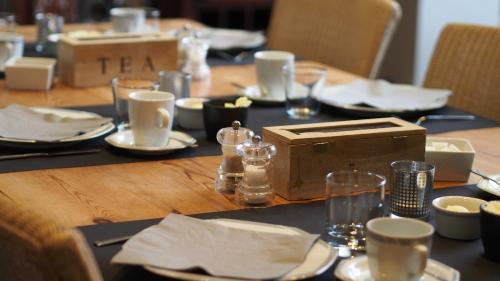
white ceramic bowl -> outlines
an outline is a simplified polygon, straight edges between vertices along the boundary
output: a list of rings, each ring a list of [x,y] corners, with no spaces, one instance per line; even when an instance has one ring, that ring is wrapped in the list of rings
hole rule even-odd
[[[200,129],[204,128],[203,117],[203,109],[202,111],[203,102],[208,100],[205,98],[182,98],[184,99],[179,99],[175,102],[177,109],[177,116],[179,125],[184,128],[189,129]]]
[[[436,167],[435,176],[435,180],[440,181],[461,181],[465,182],[468,181],[475,154],[474,148],[467,139],[453,138],[427,137],[426,144],[425,158],[426,162],[432,164]],[[446,143],[454,146],[461,151],[430,151],[428,148],[434,143],[439,143],[443,144]]]
[[[7,88],[11,89],[30,90],[49,90],[51,87],[54,74],[54,68],[57,60],[50,58],[23,57],[21,58],[13,58],[8,61],[5,66],[6,84]]]
[[[445,197],[440,197],[433,200],[432,204],[435,210],[436,228],[437,232],[441,235],[450,238],[464,240],[470,240],[480,238],[480,224],[479,217],[480,205],[486,201],[477,198],[462,196],[443,196]],[[470,212],[461,212],[453,210],[447,210],[447,206],[461,206],[467,209]]]

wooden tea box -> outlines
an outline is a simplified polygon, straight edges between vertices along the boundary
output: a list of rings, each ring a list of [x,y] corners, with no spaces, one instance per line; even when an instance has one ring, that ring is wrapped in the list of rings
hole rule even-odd
[[[72,37],[65,35],[61,36],[58,45],[58,74],[60,81],[74,87],[85,87],[110,85],[111,79],[118,76],[137,77],[144,79],[158,79],[159,70],[174,70],[177,66],[177,40],[172,37],[154,33],[155,34],[139,34],[107,35],[88,37]]]
[[[270,181],[277,194],[289,200],[297,200],[323,197],[325,193],[325,178],[328,173],[335,170],[365,170],[386,176],[388,180],[386,191],[390,186],[390,163],[397,160],[411,160],[424,161],[426,136],[426,129],[397,118],[377,118],[360,120],[309,124],[268,127],[263,127],[263,137],[265,141],[274,144],[277,149],[277,154],[273,160],[273,165],[270,171]]]

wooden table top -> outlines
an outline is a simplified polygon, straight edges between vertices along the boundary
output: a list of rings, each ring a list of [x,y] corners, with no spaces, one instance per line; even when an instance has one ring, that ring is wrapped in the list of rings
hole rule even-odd
[[[25,207],[45,214],[66,226],[76,226],[107,222],[114,222],[162,217],[173,211],[185,214],[190,214],[239,209],[230,196],[222,195],[214,191],[215,172],[221,161],[221,156],[209,156],[170,160],[150,161],[134,163],[30,171],[0,174],[0,195]],[[108,104],[112,103],[111,87],[99,87],[75,89],[56,82],[52,90],[45,92],[21,91],[10,91],[6,89],[4,81],[0,81],[0,107],[15,103],[31,106],[53,106],[57,107]],[[233,95],[237,89],[230,83],[235,82],[244,85],[255,84],[255,70],[254,65],[213,67],[211,80],[207,82],[194,82],[192,89],[194,96],[214,96]],[[461,131],[439,134],[441,136],[469,138],[476,150],[475,167],[487,173],[500,173],[500,127],[495,128]],[[343,83],[355,80],[357,76],[329,67],[329,83]],[[444,187],[463,184],[463,183],[437,182],[436,187]],[[290,202],[277,196],[274,204],[284,204]],[[470,183],[478,182],[478,177],[471,176]]]

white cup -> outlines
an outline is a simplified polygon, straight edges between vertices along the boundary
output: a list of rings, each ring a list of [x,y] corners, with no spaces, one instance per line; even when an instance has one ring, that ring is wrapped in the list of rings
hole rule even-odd
[[[285,100],[285,89],[282,74],[282,68],[287,65],[290,69],[294,67],[294,54],[282,51],[260,51],[255,54],[255,58],[257,81],[262,97],[266,97],[278,100]]]
[[[129,94],[128,104],[129,108],[129,118],[134,138],[134,144],[138,146],[158,147],[165,146],[168,142],[168,138],[171,131],[174,115],[175,96],[171,93],[158,91],[137,91]]]
[[[114,8],[110,11],[112,27],[113,31],[118,32],[143,32],[145,27],[146,13],[144,9],[138,8]]]
[[[434,230],[433,226],[425,222],[416,219],[404,218],[393,218],[386,217],[371,219],[367,224],[367,235],[366,248],[368,259],[369,268],[373,278],[378,281],[416,281],[423,275],[430,252],[431,243]]]
[[[15,57],[17,58],[22,57],[24,44],[23,37],[21,34],[14,33],[8,32],[0,32],[0,70],[3,70],[6,62],[10,59]]]

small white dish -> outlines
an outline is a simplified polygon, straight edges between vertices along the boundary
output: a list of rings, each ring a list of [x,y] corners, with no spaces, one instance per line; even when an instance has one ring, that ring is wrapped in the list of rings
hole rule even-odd
[[[486,201],[476,198],[464,196],[444,196],[435,199],[432,201],[432,205],[436,212],[435,216],[436,222],[436,229],[439,234],[445,237],[463,240],[470,240],[480,238],[480,226],[479,217],[480,205],[487,202]],[[466,208],[467,212],[458,211],[458,209]]]
[[[334,274],[338,279],[345,281],[374,281],[370,273],[368,265],[368,259],[366,255],[343,260],[337,267]],[[428,259],[424,275],[420,279],[420,281],[456,281],[460,280],[460,273],[453,268],[432,259]]]
[[[177,120],[180,126],[187,129],[204,129],[203,116],[203,103],[209,99],[203,98],[182,98],[184,99],[179,99],[175,101],[175,105],[177,109]]]
[[[51,58],[20,57],[22,58],[13,58],[6,62],[5,66],[6,84],[7,88],[11,89],[30,90],[47,90],[51,88],[56,60]],[[29,79],[25,78],[29,77]]]
[[[258,85],[252,85],[239,90],[238,95],[247,97],[248,98],[252,100],[257,102],[268,103],[281,104],[285,102],[287,100],[284,98],[264,97],[263,97],[261,93]]]
[[[185,133],[177,131],[171,131],[167,145],[158,147],[138,146],[134,144],[133,134],[132,130],[128,129],[126,130],[120,131],[110,135],[105,138],[105,141],[111,145],[118,148],[124,149],[136,154],[147,155],[161,155],[170,153],[179,150],[184,149],[192,145],[196,145],[196,139]]]
[[[438,181],[460,181],[464,182],[468,181],[475,154],[475,150],[467,139],[457,138],[427,137],[426,144],[425,158],[426,162],[435,165],[436,170],[434,179]],[[456,148],[460,151],[446,151],[440,150],[439,146],[448,145]]]
[[[335,251],[327,243],[319,238],[312,246],[303,263],[277,280],[299,280],[313,277],[321,274],[333,264],[337,257]],[[231,227],[268,233],[295,234],[304,232],[296,228],[277,225],[273,225],[262,223],[242,221],[227,219],[216,219],[212,222]],[[233,281],[240,280],[235,278],[225,277],[211,276],[203,273],[199,273],[174,270],[150,266],[144,266],[146,270],[162,276],[183,280],[198,281]]]
[[[478,182],[477,187],[480,189],[486,192],[500,197],[500,186],[499,186],[495,183],[494,182],[487,179],[482,179]],[[489,175],[489,177],[496,180],[496,181],[500,181],[500,174],[495,174],[497,175]]]

